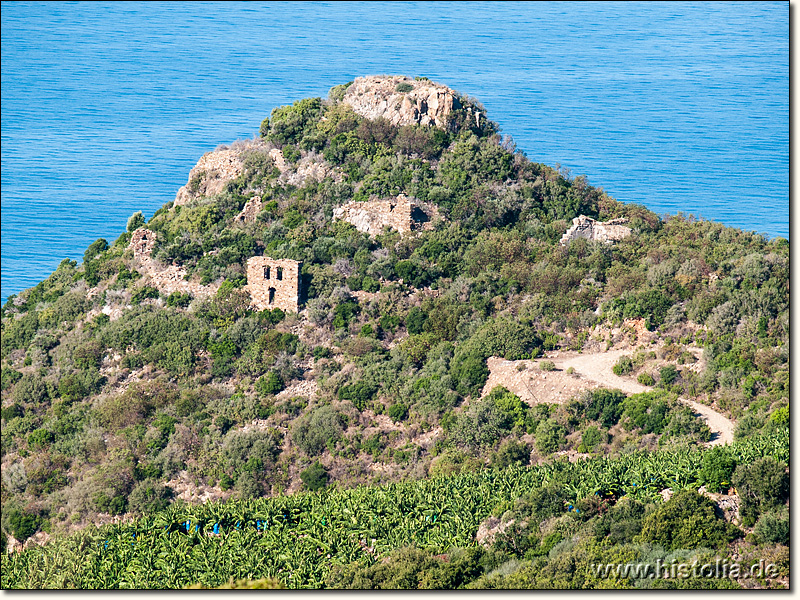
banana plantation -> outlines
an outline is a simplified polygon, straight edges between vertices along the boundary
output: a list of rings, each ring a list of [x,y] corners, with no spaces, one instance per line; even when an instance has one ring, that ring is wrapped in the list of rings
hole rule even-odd
[[[564,511],[569,512],[574,501],[593,495],[616,499],[626,495],[644,502],[659,503],[661,489],[697,488],[704,484],[701,473],[704,451],[687,449],[678,451],[636,452],[613,458],[600,457],[571,463],[564,460],[531,467],[512,467],[375,487],[362,487],[202,505],[173,504],[167,509],[129,523],[89,529],[5,556],[2,563],[2,588],[58,588],[87,589],[178,588],[190,585],[218,586],[231,580],[273,578],[289,588],[322,588],[333,565],[357,562],[368,566],[394,550],[408,546],[443,552],[453,548],[476,545],[475,535],[481,523],[500,508],[538,487],[557,485],[572,502],[565,502]],[[785,430],[774,434],[754,437],[720,448],[725,455],[747,465],[764,456],[789,463],[789,433]]]

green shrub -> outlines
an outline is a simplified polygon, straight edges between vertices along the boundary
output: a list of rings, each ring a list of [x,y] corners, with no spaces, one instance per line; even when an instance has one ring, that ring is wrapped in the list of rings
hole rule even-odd
[[[767,512],[761,515],[755,525],[754,531],[763,542],[771,544],[776,544],[789,545],[790,537],[790,531],[789,514],[787,510]]]
[[[167,306],[174,307],[186,307],[191,303],[192,297],[189,293],[176,291],[170,294],[167,298]]]
[[[155,288],[151,286],[142,286],[144,287],[137,288],[132,294],[131,302],[135,305],[139,304],[146,299],[159,298],[159,291]]]
[[[456,355],[451,363],[451,374],[456,385],[456,389],[462,396],[477,396],[489,377],[489,370],[484,357],[478,354],[466,354],[460,353]]]
[[[547,372],[554,371],[557,369],[556,368],[555,364],[551,361],[545,361],[547,360],[539,362],[539,370]]]
[[[387,414],[393,421],[398,422],[404,421],[408,416],[408,408],[405,404],[401,403],[395,403],[387,408]]]
[[[359,313],[360,309],[358,303],[353,301],[345,301],[336,306],[334,313],[333,326],[338,329],[348,327],[351,319]]]
[[[0,389],[4,391],[9,388],[22,378],[22,373],[10,368],[3,366],[2,371],[1,377],[2,385],[0,385]]]
[[[427,317],[425,313],[419,307],[412,307],[406,317],[405,322],[406,327],[409,333],[413,335],[422,333]]]
[[[568,432],[565,427],[553,419],[548,419],[539,423],[535,433],[536,445],[537,450],[543,454],[550,454],[559,450]]]
[[[595,426],[588,426],[583,432],[581,442],[584,447],[586,452],[592,452],[597,445],[605,443],[607,440],[607,434],[603,432]]]
[[[402,93],[406,93],[411,91],[415,88],[414,87],[413,85],[406,82],[399,82],[396,87],[396,91]]]
[[[745,525],[752,526],[761,514],[784,504],[789,496],[789,478],[784,466],[770,457],[763,457],[748,465],[744,464],[737,466],[732,477],[732,482],[741,500],[740,514]]]
[[[676,367],[672,365],[668,365],[661,368],[659,372],[660,381],[662,385],[667,386],[671,385],[679,377],[679,373]]]
[[[647,386],[651,386],[655,385],[655,381],[653,377],[649,374],[645,372],[641,372],[637,378],[639,384]]]
[[[108,242],[105,239],[101,238],[90,244],[84,254],[84,263],[88,263],[95,257],[109,248]]]
[[[49,396],[49,390],[47,385],[43,379],[37,374],[24,374],[15,385],[12,391],[11,397],[14,402],[21,405],[31,404],[38,405],[48,400]]]
[[[364,410],[368,402],[372,400],[377,391],[377,386],[369,382],[363,381],[359,381],[354,383],[340,387],[337,393],[339,400],[348,401],[352,402],[355,407],[360,410]]]
[[[30,433],[27,439],[28,445],[33,449],[40,449],[45,448],[55,441],[55,437],[52,432],[42,428],[39,428]]]
[[[728,452],[719,447],[714,447],[706,452],[703,456],[702,466],[698,476],[709,491],[717,493],[725,493],[731,486],[732,477],[737,465],[735,458]]]
[[[618,360],[616,364],[612,368],[612,370],[615,375],[620,376],[630,373],[633,369],[633,363],[630,357],[626,356],[621,356]]]
[[[275,108],[272,112],[269,119],[262,122],[262,136],[271,141],[282,146],[286,144],[299,144],[302,148],[304,139],[312,133],[322,109],[322,103],[320,98],[311,98],[298,101],[290,106],[283,106]]]
[[[292,441],[304,452],[310,456],[317,456],[327,447],[329,443],[334,444],[340,439],[344,429],[344,422],[342,416],[335,411],[331,406],[323,406],[301,417],[294,422],[291,427]]]
[[[659,506],[644,519],[641,533],[639,537],[640,541],[660,544],[668,549],[686,549],[706,547],[722,548],[731,541],[741,536],[741,532],[733,525],[715,516],[715,504],[708,498],[690,489],[682,489],[667,502]]]
[[[326,487],[328,483],[329,475],[325,468],[317,460],[314,464],[301,472],[300,476],[303,483],[306,488],[312,491],[317,491]]]
[[[128,220],[126,230],[130,233],[134,232],[137,229],[144,226],[146,222],[142,212],[140,211],[135,211]]]
[[[152,479],[145,479],[137,483],[133,488],[128,499],[128,508],[130,511],[142,514],[151,514],[162,510],[169,506],[172,495],[172,490],[168,487]]]
[[[44,519],[38,515],[16,508],[6,507],[3,512],[3,520],[6,527],[18,541],[23,542],[29,538],[41,528],[44,523]]]
[[[271,371],[270,373],[259,378],[256,383],[255,387],[260,396],[264,397],[267,396],[274,395],[285,389],[285,385],[283,381],[275,371]]]
[[[510,439],[501,444],[499,448],[492,458],[492,464],[500,469],[511,465],[527,465],[530,461],[530,449],[526,444]]]

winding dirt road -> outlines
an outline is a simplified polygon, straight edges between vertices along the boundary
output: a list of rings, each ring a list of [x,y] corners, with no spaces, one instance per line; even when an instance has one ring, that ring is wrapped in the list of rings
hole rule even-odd
[[[564,370],[571,367],[584,378],[607,387],[619,389],[628,394],[642,393],[651,389],[633,380],[615,375],[611,369],[622,355],[630,354],[630,350],[619,350],[593,354],[581,354],[570,357],[558,357],[550,359],[559,369]],[[726,417],[709,407],[682,397],[678,399],[687,405],[699,416],[705,420],[712,433],[711,441],[706,445],[711,446],[732,443],[735,424]]]

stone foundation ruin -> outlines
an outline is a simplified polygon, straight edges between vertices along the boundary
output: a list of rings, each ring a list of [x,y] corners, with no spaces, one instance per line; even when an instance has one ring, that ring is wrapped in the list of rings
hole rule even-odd
[[[573,219],[573,224],[562,237],[560,241],[561,245],[567,245],[572,241],[579,238],[607,243],[612,243],[620,240],[630,235],[632,230],[622,224],[629,222],[624,218],[615,219],[605,222],[600,222],[583,215],[581,215]]]
[[[423,228],[430,220],[429,215],[407,196],[401,194],[395,198],[382,200],[372,200],[364,202],[350,202],[342,206],[335,208],[333,214],[334,220],[343,220],[353,225],[360,231],[374,236],[383,232],[384,227],[389,227],[403,234]]]
[[[273,309],[278,308],[287,312],[298,312],[299,308],[301,292],[301,262],[287,259],[277,260],[263,256],[256,256],[247,260],[247,283],[245,290],[251,295],[251,306],[258,310]]]

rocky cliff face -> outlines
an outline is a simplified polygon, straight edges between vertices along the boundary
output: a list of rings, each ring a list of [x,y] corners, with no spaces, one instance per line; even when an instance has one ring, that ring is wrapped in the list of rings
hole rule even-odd
[[[416,80],[401,76],[368,76],[356,78],[344,94],[342,101],[351,106],[357,114],[370,119],[385,118],[396,126],[411,125],[429,125],[444,128],[448,126],[450,114],[456,109],[462,108],[462,103],[457,93],[448,87],[426,80]],[[477,125],[481,115],[475,110]]]

